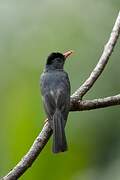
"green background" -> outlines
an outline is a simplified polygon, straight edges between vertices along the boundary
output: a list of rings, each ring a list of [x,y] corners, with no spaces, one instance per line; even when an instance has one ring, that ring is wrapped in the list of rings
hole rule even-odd
[[[5,175],[21,158],[28,150],[43,126],[45,115],[41,99],[39,83],[39,77],[43,70],[47,56],[50,52],[55,51],[63,52],[72,49],[75,51],[74,55],[66,62],[65,69],[68,73],[71,81],[72,93],[84,82],[98,61],[104,46],[108,39],[120,7],[120,0],[65,0],[14,0],[0,0],[0,176]],[[66,131],[69,147],[69,152],[54,155],[51,151],[51,144],[51,139],[40,155],[29,170],[19,179],[24,180],[37,180],[41,179],[46,180],[106,180],[120,180],[120,107],[116,106],[108,108],[83,112],[74,112],[69,115]],[[94,86],[84,98],[90,99],[114,95],[120,93],[120,42],[119,40],[113,54],[105,70]]]

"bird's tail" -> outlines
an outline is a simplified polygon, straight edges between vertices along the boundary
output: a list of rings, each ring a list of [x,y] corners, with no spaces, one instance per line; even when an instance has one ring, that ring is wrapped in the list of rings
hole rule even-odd
[[[65,127],[65,125],[62,113],[58,110],[60,109],[56,109],[56,110],[53,117],[53,147],[52,149],[54,153],[56,153],[63,152],[67,150],[67,143],[66,139],[64,125]]]

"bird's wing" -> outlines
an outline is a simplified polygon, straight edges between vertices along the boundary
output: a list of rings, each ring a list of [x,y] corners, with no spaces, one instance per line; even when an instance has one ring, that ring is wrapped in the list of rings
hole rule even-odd
[[[57,107],[61,112],[62,112],[65,120],[67,119],[68,111],[69,113],[70,97],[70,84],[69,79],[67,73],[59,73],[59,77],[58,79],[56,74],[56,78],[53,77],[53,81],[52,79],[48,81],[46,77],[47,76],[43,74],[41,77],[41,90],[43,98],[44,105],[47,116],[51,119]],[[49,76],[48,77],[49,79]]]
[[[43,96],[42,95],[43,98],[44,108],[47,116],[49,120],[52,120],[52,118],[56,108],[56,105],[54,100],[52,96],[48,93],[46,94]]]
[[[49,119],[51,119],[54,113],[55,106],[55,102],[53,97],[51,96],[50,91],[50,86],[48,82],[48,78],[46,78],[50,76],[48,76],[44,73],[43,73],[40,78],[40,82],[41,90],[42,97],[45,111]]]
[[[70,106],[70,82],[68,76],[66,72],[62,73],[64,74],[61,74],[60,82],[58,82],[58,87],[56,89],[56,107],[62,112],[65,122],[67,119],[67,118]]]

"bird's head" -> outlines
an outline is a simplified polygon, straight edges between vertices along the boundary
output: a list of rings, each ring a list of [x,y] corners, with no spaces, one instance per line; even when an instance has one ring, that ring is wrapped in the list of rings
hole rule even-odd
[[[64,64],[66,59],[74,52],[72,51],[68,51],[64,53],[63,54],[58,52],[54,52],[49,55],[47,59],[46,66],[47,69],[54,69],[52,70],[57,69],[63,69]]]

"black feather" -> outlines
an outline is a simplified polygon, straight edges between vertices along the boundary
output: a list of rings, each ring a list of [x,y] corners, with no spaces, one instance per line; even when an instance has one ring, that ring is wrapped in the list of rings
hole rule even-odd
[[[53,116],[53,147],[52,149],[54,153],[63,152],[67,150],[67,145],[65,133],[64,128],[64,121],[63,117],[61,113],[57,108],[56,111]]]
[[[55,153],[62,152],[67,150],[67,143],[65,135],[65,126],[67,119],[69,111],[70,105],[70,84],[69,79],[67,74],[63,69],[63,67],[65,59],[63,55],[59,53],[53,53],[48,57],[45,70],[41,76],[41,91],[42,93],[45,110],[47,117],[53,131],[53,152]]]

